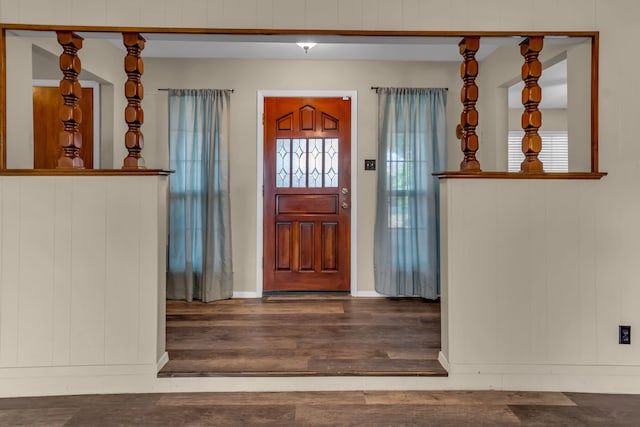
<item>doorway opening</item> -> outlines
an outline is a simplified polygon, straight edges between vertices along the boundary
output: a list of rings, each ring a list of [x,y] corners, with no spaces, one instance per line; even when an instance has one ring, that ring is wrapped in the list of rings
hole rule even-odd
[[[256,293],[234,293],[233,299],[210,303],[167,301],[166,336],[169,361],[159,373],[159,377],[230,376],[333,376],[338,375],[445,376],[446,372],[437,360],[441,347],[440,303],[414,298],[358,298],[380,296],[374,292],[358,292],[356,262],[357,248],[349,243],[347,252],[350,275],[346,290],[352,294],[332,292],[326,288],[294,287],[295,292],[270,292],[263,277],[268,262],[296,268],[281,268],[277,273],[294,276],[312,275],[311,267],[323,264],[324,260],[311,258],[304,250],[304,243],[297,242],[298,250],[291,251],[293,238],[305,233],[312,244],[307,244],[306,252],[323,251],[323,234],[312,234],[329,222],[324,231],[334,231],[337,220],[323,215],[336,215],[341,211],[350,212],[349,242],[357,242],[357,192],[355,174],[357,170],[357,91],[259,91],[257,103],[257,216],[256,251],[258,255]],[[265,245],[267,209],[284,215],[272,219],[282,225],[281,237]],[[330,171],[340,166],[331,162],[333,138],[338,139],[337,153],[345,153],[339,141],[350,141],[346,150],[350,156],[342,158],[348,173],[337,170],[338,179]],[[327,112],[324,102],[346,105],[351,122],[347,134],[340,134],[343,113]],[[272,118],[283,132],[273,137],[273,152],[269,153],[265,127]],[[265,110],[266,100],[274,98],[285,101],[273,115]],[[276,242],[287,243],[287,251],[276,252]],[[318,268],[332,278],[340,276],[329,268]],[[312,163],[314,149],[323,162]],[[272,247],[275,255],[270,258],[266,250]],[[336,135],[322,133],[326,130],[337,131]],[[295,165],[292,156],[296,154],[300,160]],[[298,212],[311,206],[313,212]],[[274,171],[266,171],[267,165],[273,166]],[[311,193],[298,194],[300,188]],[[302,219],[293,218],[293,214],[301,214]],[[268,180],[274,185],[268,189]],[[342,202],[350,204],[343,209]]]

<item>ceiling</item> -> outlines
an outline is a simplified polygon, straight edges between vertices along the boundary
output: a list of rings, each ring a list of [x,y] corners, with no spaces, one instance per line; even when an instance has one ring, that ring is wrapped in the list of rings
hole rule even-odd
[[[191,34],[169,33],[142,33],[147,41],[143,53],[145,58],[205,58],[310,59],[420,61],[438,61],[459,62],[461,58],[458,48],[460,37],[371,36],[363,36],[288,34],[269,35],[259,34]],[[480,62],[502,45],[515,45],[521,41],[521,37],[485,37],[476,56]],[[86,39],[95,38],[108,40],[125,52],[121,37],[116,33],[102,32],[77,32]],[[48,37],[55,38],[55,31],[12,30],[11,34],[27,37]],[[295,43],[309,41],[317,43],[307,54]]]
[[[219,58],[300,59],[354,60],[433,61],[459,62],[461,58],[458,49],[459,37],[414,37],[310,35],[210,35],[204,34],[174,35],[169,39],[164,34],[145,34],[147,41],[143,55],[152,58]],[[509,38],[496,38],[483,43],[476,56],[478,60],[484,59],[500,46],[506,43],[517,43]],[[314,42],[318,44],[305,54],[303,49],[296,45],[297,42]],[[121,45],[119,39],[116,44]]]

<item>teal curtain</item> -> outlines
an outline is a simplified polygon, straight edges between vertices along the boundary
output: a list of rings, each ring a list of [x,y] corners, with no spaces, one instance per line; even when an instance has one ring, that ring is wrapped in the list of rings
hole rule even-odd
[[[438,183],[431,173],[442,170],[446,163],[445,153],[446,133],[445,109],[447,93],[446,89],[394,88],[379,88],[378,93],[378,111],[379,117],[378,140],[378,153],[379,165],[377,185],[377,198],[374,245],[375,286],[376,292],[389,296],[415,296],[431,299],[439,297],[439,216]]]
[[[170,177],[169,204],[169,247],[167,289],[167,299],[200,300],[206,302],[230,298],[233,291],[230,212],[229,175],[229,114],[230,90],[183,90],[171,89],[168,94],[169,114],[169,138],[170,168],[176,172]]]

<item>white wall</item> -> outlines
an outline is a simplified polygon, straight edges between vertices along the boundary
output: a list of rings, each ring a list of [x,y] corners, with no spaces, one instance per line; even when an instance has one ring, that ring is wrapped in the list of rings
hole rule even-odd
[[[591,134],[590,130],[591,120],[591,71],[590,67],[591,61],[591,44],[582,44],[573,47],[567,51],[568,93],[567,97],[568,103],[568,120],[569,171],[591,171]]]
[[[30,41],[17,37],[7,36],[6,40],[7,76],[12,76],[12,83],[7,85],[7,147],[7,168],[23,169],[33,168],[33,124],[32,79],[31,75],[32,65],[32,47]]]
[[[640,363],[637,344],[618,345],[618,325],[639,324],[640,314],[636,302],[640,300],[640,292],[633,274],[623,266],[636,264],[635,243],[640,233],[625,225],[631,214],[628,203],[621,204],[606,194],[612,189],[610,181],[516,180],[443,180],[442,207],[448,217],[443,233],[445,252],[443,266],[447,280],[443,290],[448,311],[446,330],[448,347],[443,349],[454,375],[487,377],[487,381],[495,381],[498,388],[521,388],[578,390],[601,386],[606,391],[639,392]],[[620,226],[606,221],[612,210],[617,210]],[[630,240],[621,237],[626,232]]]
[[[600,181],[452,181],[445,184],[448,240],[444,247],[447,254],[444,313],[446,355],[451,361],[448,379],[341,378],[287,379],[219,379],[161,382],[163,390],[353,389],[382,388],[493,388],[640,392],[638,339],[629,346],[617,345],[617,324],[638,325],[640,309],[636,268],[638,229],[631,225],[640,215],[640,200],[636,197],[640,171],[635,157],[637,109],[629,83],[634,81],[640,58],[629,53],[629,43],[636,35],[640,4],[635,0],[538,0],[523,13],[522,3],[509,0],[472,1],[362,0],[221,0],[214,2],[161,0],[0,1],[0,21],[45,24],[171,26],[176,27],[436,30],[461,31],[488,30],[541,31],[600,30],[600,167],[610,175]],[[82,375],[62,389],[52,384],[46,392],[105,391],[117,389],[109,384],[88,388]],[[526,267],[517,254],[525,254],[541,268]],[[140,390],[139,384],[127,381],[119,389]]]
[[[164,323],[157,320],[164,317],[164,295],[160,298],[158,290],[164,288],[166,233],[166,201],[167,177],[107,176],[0,176],[0,379],[0,397],[25,392],[26,384],[17,384],[8,379],[38,375],[46,377],[65,375],[80,376],[90,373],[98,375],[155,375],[158,360],[164,355]]]

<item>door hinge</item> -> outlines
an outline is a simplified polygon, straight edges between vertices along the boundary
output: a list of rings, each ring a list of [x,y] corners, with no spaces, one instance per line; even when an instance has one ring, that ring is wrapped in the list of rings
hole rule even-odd
[[[264,198],[264,183],[262,186],[262,195]]]
[[[264,126],[265,121],[264,117],[265,119],[264,111],[262,114],[262,125]]]

